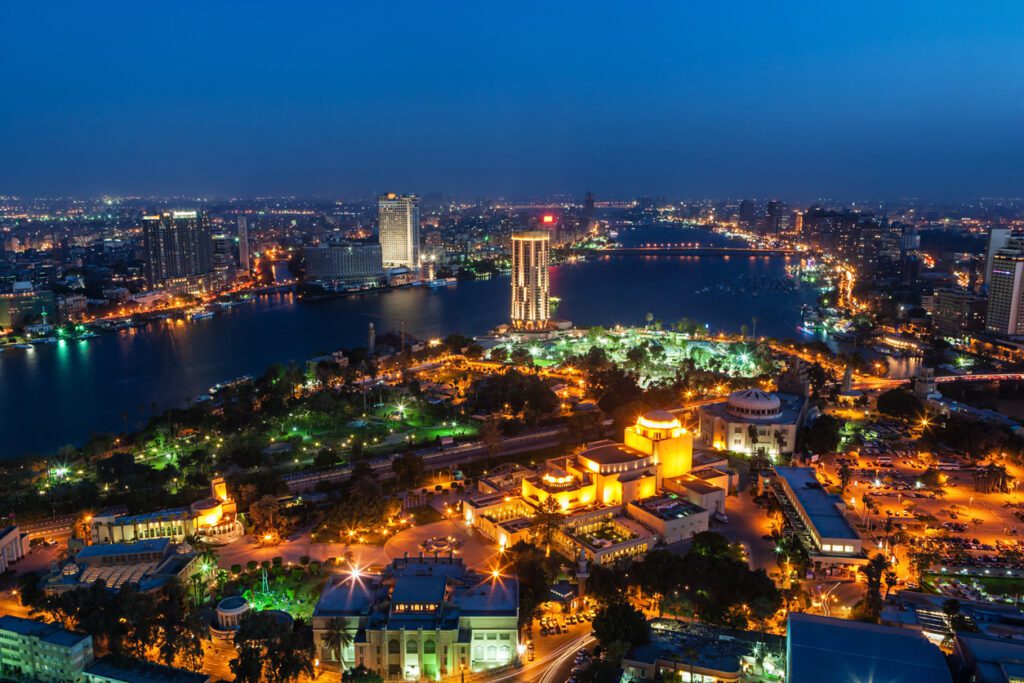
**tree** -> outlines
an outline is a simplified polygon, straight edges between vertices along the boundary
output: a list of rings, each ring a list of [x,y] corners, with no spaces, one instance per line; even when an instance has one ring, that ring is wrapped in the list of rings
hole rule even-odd
[[[621,643],[626,644],[627,648],[645,644],[651,640],[648,625],[644,614],[631,606],[628,602],[620,601],[611,603],[601,608],[593,620],[593,632],[598,641],[606,648],[615,643]]]
[[[533,619],[540,604],[547,600],[550,587],[555,574],[552,560],[548,559],[536,546],[520,541],[508,550],[511,560],[511,571],[517,576],[519,587],[519,619],[521,626],[530,623]]]
[[[348,632],[348,622],[346,618],[342,617],[331,618],[327,623],[326,628],[326,633],[323,642],[329,649],[337,653],[337,657],[342,673],[346,668],[344,660],[344,650],[352,644],[353,640],[352,636]]]
[[[840,429],[842,425],[840,420],[830,415],[819,415],[812,424],[801,431],[801,441],[804,448],[814,454],[820,455],[834,451],[838,447]]]
[[[379,673],[374,670],[368,669],[363,665],[358,666],[344,671],[341,679],[343,683],[383,683],[384,679]]]
[[[884,603],[881,589],[884,573],[888,570],[889,566],[884,556],[880,553],[873,556],[860,570],[864,575],[866,580],[866,590],[864,598],[858,605],[858,616],[865,621],[878,622]]]
[[[561,506],[557,500],[550,496],[542,502],[538,508],[535,516],[537,532],[540,539],[546,546],[546,555],[550,555],[550,548],[554,535],[560,527],[565,514]]]
[[[845,493],[846,490],[850,482],[852,475],[852,469],[847,461],[844,460],[841,464],[838,471],[841,492]]]
[[[486,448],[488,457],[493,458],[499,456],[502,450],[502,435],[496,419],[488,418],[481,427],[480,432],[480,437]]]
[[[879,411],[888,415],[906,418],[919,418],[924,411],[924,407],[920,400],[912,393],[904,389],[896,388],[882,393],[878,396],[876,404]]]
[[[244,615],[234,639],[238,656],[230,661],[230,667],[238,683],[255,683],[266,681],[273,683],[289,683],[296,680],[303,674],[311,677],[314,673],[313,659],[314,649],[311,634],[304,624],[296,622],[294,626],[280,620],[270,613],[250,611]]]
[[[425,469],[424,461],[422,457],[412,452],[406,452],[393,459],[391,465],[396,476],[396,480],[399,486],[405,488],[415,487],[423,476]]]
[[[164,665],[173,666],[179,658],[189,670],[198,671],[202,664],[204,653],[202,643],[207,631],[205,620],[199,615],[188,615],[185,589],[177,580],[167,586],[158,605],[159,618],[157,624],[158,629],[157,648],[159,659]]]
[[[254,525],[255,532],[259,536],[265,536],[278,537],[283,529],[279,515],[280,504],[274,495],[265,495],[253,503],[249,509],[249,515]]]

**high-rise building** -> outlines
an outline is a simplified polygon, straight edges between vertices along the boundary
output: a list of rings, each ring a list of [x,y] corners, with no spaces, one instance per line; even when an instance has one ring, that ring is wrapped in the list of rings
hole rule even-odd
[[[419,236],[420,232],[419,199],[414,195],[398,195],[391,193],[378,197],[379,236],[384,267],[400,267],[415,268],[419,266]]]
[[[992,274],[993,260],[997,252],[1007,246],[1012,234],[1010,228],[991,228],[988,236],[988,240],[986,250],[986,263],[984,275],[984,284],[989,285]]]
[[[767,203],[767,215],[766,232],[773,234],[777,234],[782,230],[783,216],[783,203],[774,200]]]
[[[968,289],[956,288],[944,288],[936,291],[934,296],[932,318],[936,333],[944,337],[960,338],[966,335],[982,331],[984,327],[986,314],[985,298],[978,295]]]
[[[250,260],[248,234],[248,216],[240,215],[237,219],[237,233],[238,243],[239,265],[242,272],[243,276],[248,276],[250,269]]]
[[[212,247],[212,256],[213,278],[214,284],[217,289],[223,289],[233,284],[236,276],[236,264],[233,250],[234,238],[229,232],[218,231],[211,235]]]
[[[514,327],[518,329],[535,330],[545,329],[549,322],[549,261],[550,233],[542,230],[516,232],[512,233],[512,266],[511,319]]]
[[[152,288],[163,288],[173,291],[191,292],[209,289],[212,269],[212,242],[210,228],[205,213],[194,211],[166,211],[156,214],[143,216],[143,232],[147,283]]]
[[[1005,247],[996,251],[992,259],[991,275],[988,289],[989,295],[986,319],[986,330],[994,333],[1014,336],[1024,334],[1024,256],[1024,238],[1011,238]]]
[[[344,242],[304,247],[306,279],[322,281],[364,282],[378,280],[383,276],[381,245],[369,244]]]
[[[753,201],[749,200],[742,200],[739,205],[739,222],[741,226],[749,228],[753,226],[756,220],[755,211],[755,205]]]
[[[593,223],[595,212],[595,198],[592,192],[589,191],[585,194],[583,207],[582,220],[584,230],[589,230]]]
[[[793,213],[792,220],[792,229],[794,233],[802,236],[804,227],[804,213],[798,210]]]

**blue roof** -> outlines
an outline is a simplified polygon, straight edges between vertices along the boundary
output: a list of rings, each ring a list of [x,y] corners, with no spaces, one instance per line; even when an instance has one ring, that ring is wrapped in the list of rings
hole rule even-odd
[[[787,481],[801,505],[822,538],[858,540],[860,538],[837,506],[843,501],[837,496],[829,493],[819,484],[814,468],[777,466],[775,470],[777,474]]]
[[[210,676],[185,670],[144,661],[115,662],[109,655],[96,661],[85,669],[86,673],[101,676],[112,681],[120,681],[126,683],[205,683],[210,680]]]
[[[393,603],[426,603],[439,604],[444,599],[447,580],[446,576],[413,576],[399,575],[396,579],[391,598]]]
[[[346,575],[339,575],[331,578],[323,590],[315,608],[314,616],[321,616],[348,615],[353,616],[366,613],[372,603],[376,589],[375,576],[353,579]]]
[[[952,683],[951,675],[942,652],[917,631],[800,613],[790,613],[788,622],[787,683],[818,683],[825,680],[841,683],[853,683],[861,681],[874,681],[890,683]]]
[[[141,540],[131,543],[96,544],[85,547],[76,554],[76,558],[102,557],[111,555],[132,554],[147,552],[164,552],[171,541],[169,538],[158,538]]]
[[[5,615],[0,618],[0,630],[12,632],[24,636],[31,636],[47,643],[70,648],[75,646],[86,640],[91,640],[91,635],[69,631],[57,625],[22,618],[10,615]]]

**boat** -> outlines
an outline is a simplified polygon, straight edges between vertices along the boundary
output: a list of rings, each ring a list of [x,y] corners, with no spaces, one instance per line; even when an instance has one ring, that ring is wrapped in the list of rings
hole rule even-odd
[[[30,350],[34,349],[33,345],[32,344],[24,343],[17,343],[19,344],[14,344],[13,347],[16,348]]]
[[[44,337],[40,338],[34,339],[30,342],[33,344],[49,344],[56,343],[57,339],[54,337]]]
[[[210,318],[214,317],[214,312],[206,310],[202,310],[191,313],[189,317],[192,321]]]
[[[430,288],[438,288],[456,284],[457,282],[456,278],[445,278],[443,279],[437,279],[430,281],[427,283]]]

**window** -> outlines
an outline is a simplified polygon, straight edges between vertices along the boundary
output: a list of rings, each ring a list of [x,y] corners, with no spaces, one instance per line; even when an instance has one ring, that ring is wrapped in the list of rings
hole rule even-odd
[[[396,639],[391,639],[388,644],[388,654],[400,654],[401,649],[399,641]]]
[[[414,640],[409,640],[406,644],[406,654],[418,654],[418,643]]]
[[[486,660],[491,661],[496,660],[497,656],[497,647],[493,645],[489,645],[486,649]]]
[[[435,641],[431,640],[425,640],[423,648],[423,654],[436,654],[436,646]]]

